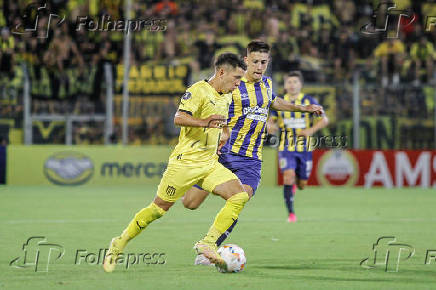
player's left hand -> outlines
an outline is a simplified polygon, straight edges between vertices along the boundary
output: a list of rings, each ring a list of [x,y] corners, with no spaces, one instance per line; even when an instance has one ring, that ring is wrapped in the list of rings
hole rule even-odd
[[[323,115],[324,113],[323,107],[319,105],[316,105],[313,104],[305,106],[306,110],[306,112],[315,113],[313,114],[319,115]]]

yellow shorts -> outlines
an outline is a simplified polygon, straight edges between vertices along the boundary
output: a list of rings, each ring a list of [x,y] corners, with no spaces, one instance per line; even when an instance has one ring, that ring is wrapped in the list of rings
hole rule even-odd
[[[216,186],[231,180],[238,179],[236,175],[217,161],[211,162],[211,164],[193,166],[191,162],[189,165],[177,161],[175,162],[170,162],[164,174],[158,187],[157,195],[162,199],[169,202],[175,202],[187,192],[193,185],[197,184],[207,191],[212,192]]]

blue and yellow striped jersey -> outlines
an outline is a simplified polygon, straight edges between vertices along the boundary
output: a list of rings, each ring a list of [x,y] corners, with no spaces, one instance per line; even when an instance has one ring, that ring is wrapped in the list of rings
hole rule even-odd
[[[300,152],[313,151],[312,144],[309,139],[299,135],[299,131],[302,129],[313,127],[313,120],[310,113],[296,112],[272,111],[272,116],[277,119],[277,122],[280,129],[280,143],[278,149],[280,151]],[[318,105],[318,102],[311,96],[301,93],[294,102],[290,100],[290,95],[286,94],[283,98],[288,101],[296,105],[307,105],[314,104]]]
[[[276,97],[272,90],[272,82],[271,78],[263,76],[261,81],[253,83],[248,81],[245,77],[242,79],[238,88],[232,92],[232,101],[229,108],[228,124],[231,130],[231,135],[228,141],[220,152],[226,153],[231,152],[235,154],[252,158],[262,160],[262,155],[263,141],[265,133],[269,109]]]

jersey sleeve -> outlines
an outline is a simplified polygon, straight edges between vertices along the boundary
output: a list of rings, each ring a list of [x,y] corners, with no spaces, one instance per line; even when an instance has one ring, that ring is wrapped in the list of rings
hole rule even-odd
[[[268,84],[269,83],[271,91],[271,104],[274,103],[275,99],[276,101],[277,95],[274,91],[273,86],[272,79],[268,77],[267,80]]]
[[[278,116],[278,112],[275,110],[271,109],[270,112],[270,118],[274,119],[272,120],[277,120]]]
[[[319,103],[314,97],[310,96],[309,97],[310,104],[316,105],[320,105]],[[312,115],[316,118],[320,118],[325,116],[325,113],[321,115],[316,115],[312,113],[310,114]]]
[[[309,97],[310,104],[319,105],[319,103],[314,97],[310,96]]]
[[[203,99],[200,93],[196,90],[192,88],[188,88],[185,93],[181,98],[181,99],[178,110],[187,113],[191,115],[194,115],[197,111],[201,105]]]
[[[271,103],[274,103],[275,99],[276,101],[277,96],[272,90],[272,99]]]
[[[270,77],[264,76],[263,75],[262,79],[267,89],[267,91],[268,97],[272,105],[272,102],[273,104],[277,96],[274,92],[273,90],[273,86],[272,79]]]

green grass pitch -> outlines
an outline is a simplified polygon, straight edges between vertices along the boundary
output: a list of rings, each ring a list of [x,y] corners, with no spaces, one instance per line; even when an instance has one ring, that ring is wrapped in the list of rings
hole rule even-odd
[[[194,255],[193,244],[204,235],[223,203],[220,198],[211,195],[197,211],[186,210],[179,201],[166,216],[154,223],[127,246],[125,253],[165,253],[165,265],[134,264],[129,267],[119,266],[115,272],[108,274],[103,272],[101,265],[74,264],[77,250],[82,249],[89,253],[107,247],[112,237],[119,234],[138,210],[148,204],[154,195],[155,186],[68,187],[42,186],[22,187],[2,186],[0,192],[0,289],[362,289],[434,289],[436,280],[436,262],[433,258],[430,265],[425,264],[427,249],[436,249],[436,210],[436,190],[410,189],[378,189],[313,187],[296,193],[296,204],[298,223],[287,224],[281,187],[261,187],[243,211],[238,224],[231,236],[226,242],[235,243],[244,248],[247,258],[247,265],[243,272],[235,274],[220,274],[213,267],[193,266]],[[382,266],[367,270],[360,266],[360,261],[370,255],[373,245],[380,236],[395,236],[398,243],[404,243],[415,247],[415,254],[407,260],[401,258],[398,272],[385,272]],[[34,267],[18,268],[9,266],[10,261],[23,255],[22,245],[30,236],[46,236],[47,242],[61,245],[65,251],[64,257],[51,263],[47,272],[35,272]]]

